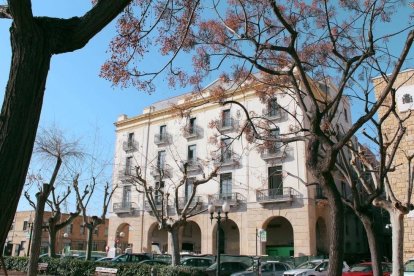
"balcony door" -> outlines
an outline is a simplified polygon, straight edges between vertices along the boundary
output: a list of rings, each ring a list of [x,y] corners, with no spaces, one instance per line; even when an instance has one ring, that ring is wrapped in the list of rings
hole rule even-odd
[[[157,162],[157,167],[159,170],[163,170],[165,167],[166,153],[164,149],[163,151],[159,151],[158,153]]]
[[[223,199],[231,199],[232,197],[232,173],[222,173],[224,174],[220,174],[220,198]]]
[[[276,166],[272,167],[268,167],[268,182],[269,196],[276,195],[283,195],[283,183],[282,170],[282,166]]]
[[[131,200],[131,186],[124,186],[123,188],[122,203],[122,207],[124,208],[129,207]]]

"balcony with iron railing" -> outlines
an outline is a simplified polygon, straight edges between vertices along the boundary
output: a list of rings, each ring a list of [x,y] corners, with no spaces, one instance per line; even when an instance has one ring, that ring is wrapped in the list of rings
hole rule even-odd
[[[264,149],[264,151],[260,154],[262,159],[266,161],[270,161],[276,159],[280,159],[285,157],[287,152],[288,147],[283,147],[282,143],[276,142],[275,142],[273,146],[269,148]]]
[[[294,189],[290,187],[283,187],[285,188],[268,189],[264,189],[256,190],[256,200],[257,202],[262,204],[271,203],[278,203],[289,202],[293,201],[294,197],[298,195],[298,192]]]
[[[232,193],[219,193],[211,195],[208,196],[208,204],[212,204],[216,206],[222,206],[225,201],[231,206],[235,206],[238,205],[243,202],[246,202],[246,198],[241,194],[236,192]]]
[[[229,151],[231,152],[225,152],[219,156],[213,157],[214,159],[214,165],[222,168],[229,167],[236,167],[240,165],[240,159],[241,157],[237,154],[233,152]]]
[[[133,180],[132,172],[132,168],[126,168],[119,170],[118,174],[118,178],[120,181],[127,182],[132,182]]]
[[[171,204],[170,202],[167,204],[160,199],[160,200],[155,199],[154,204],[156,210],[159,211],[162,209],[164,202],[164,208]],[[152,212],[153,211],[150,204],[148,200],[145,200],[144,207],[145,211],[150,212]]]
[[[171,141],[171,136],[170,134],[166,132],[167,133],[159,133],[154,135],[154,143],[159,146],[164,145],[166,145],[170,143]]]
[[[189,206],[190,209],[196,206],[201,208],[202,204],[202,197],[200,196],[194,196],[194,197]],[[179,197],[178,200],[178,207],[180,210],[184,208],[190,198],[190,196],[186,196],[188,197]]]
[[[228,119],[223,119],[219,120],[218,125],[218,127],[219,131],[224,132],[230,131],[234,131],[236,129],[238,121],[237,121],[233,118],[226,118]]]
[[[132,152],[137,150],[138,148],[138,143],[134,140],[127,140],[129,141],[124,141],[122,146],[124,151],[127,152]]]
[[[199,161],[192,159],[186,161],[187,165],[187,173],[195,173],[201,171],[202,166],[201,165]],[[183,167],[184,169],[184,165],[183,163]]]
[[[113,206],[113,212],[116,214],[126,213],[130,213],[137,209],[137,204],[134,202],[129,202],[121,201],[123,202],[114,203]]]
[[[152,176],[155,178],[171,178],[172,176],[172,167],[169,165],[163,165],[162,167],[154,166],[151,167],[150,174]]]
[[[194,126],[186,126],[183,130],[183,137],[187,139],[188,140],[193,139],[197,139],[202,137],[202,135],[203,129],[200,127],[196,125]]]

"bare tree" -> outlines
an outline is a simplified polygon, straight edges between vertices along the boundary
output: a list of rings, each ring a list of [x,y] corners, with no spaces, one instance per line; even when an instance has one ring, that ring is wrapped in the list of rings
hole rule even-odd
[[[58,232],[65,227],[71,224],[76,217],[78,217],[81,211],[78,204],[76,207],[76,212],[71,212],[62,221],[62,215],[61,206],[68,198],[71,193],[71,187],[68,187],[67,191],[61,195],[55,196],[55,189],[52,189],[51,194],[52,192],[52,200],[48,200],[47,203],[51,211],[51,215],[48,219],[47,224],[45,227],[48,231],[49,235],[49,256],[55,259],[56,255],[56,237]],[[72,182],[75,183],[76,179]]]
[[[85,257],[85,260],[90,260],[91,256],[93,240],[93,234],[95,229],[101,224],[105,224],[107,211],[113,194],[118,186],[113,187],[112,192],[110,189],[110,185],[107,181],[104,188],[104,196],[102,204],[102,211],[100,216],[92,215],[94,216],[88,216],[88,206],[91,201],[92,196],[95,194],[97,182],[95,177],[92,177],[92,181],[91,184],[85,186],[83,192],[80,191],[78,179],[79,175],[75,178],[74,184],[74,188],[77,198],[77,203],[82,213],[83,217],[83,225],[87,228],[88,232],[87,239],[87,245]]]
[[[71,142],[66,140],[62,132],[54,126],[49,129],[42,129],[35,142],[35,146],[34,153],[43,159],[45,163],[50,162],[55,162],[55,164],[48,183],[44,183],[44,178],[40,175],[29,175],[28,178],[30,182],[38,182],[39,190],[36,194],[36,204],[31,200],[29,193],[25,191],[25,196],[35,210],[35,217],[33,227],[33,235],[29,262],[28,275],[36,275],[37,271],[37,265],[40,252],[42,231],[43,227],[43,221],[45,206],[48,200],[50,194],[55,188],[57,178],[63,163],[68,161],[72,158],[80,158],[84,155],[79,149],[78,141]]]
[[[24,184],[32,152],[42,107],[45,88],[51,57],[55,55],[74,51],[83,47],[127,6],[132,0],[97,0],[91,10],[81,17],[74,17],[67,19],[48,17],[43,16],[39,17],[33,15],[31,1],[8,0],[6,5],[0,5],[0,18],[13,20],[10,30],[12,54],[11,66],[0,117],[0,186],[2,192],[0,196],[0,225],[5,226],[0,229],[0,248],[3,248],[7,235],[7,230],[11,225]]]
[[[343,162],[339,168],[347,180],[351,187],[352,193],[352,198],[344,201],[349,207],[353,208],[365,227],[370,247],[372,260],[377,263],[379,268],[375,275],[381,275],[381,268],[379,264],[381,257],[378,253],[378,243],[377,236],[373,228],[373,222],[368,212],[370,204],[384,209],[389,213],[392,227],[392,259],[393,267],[392,271],[397,275],[402,275],[404,270],[403,259],[404,217],[409,211],[414,209],[411,201],[411,197],[413,188],[413,166],[412,161],[414,157],[414,153],[405,152],[400,148],[406,134],[407,128],[405,122],[411,117],[410,113],[401,118],[395,109],[395,91],[393,91],[389,97],[391,104],[383,107],[382,116],[377,120],[371,119],[373,132],[364,131],[364,136],[370,141],[372,146],[377,154],[370,150],[369,147],[354,143],[350,146],[351,162]],[[398,170],[398,166],[408,166],[405,189],[406,189],[405,196],[398,198],[394,191],[398,188],[392,186],[390,180],[390,174]],[[392,116],[398,123],[393,133],[383,125]],[[405,162],[395,161],[397,153],[405,156]]]

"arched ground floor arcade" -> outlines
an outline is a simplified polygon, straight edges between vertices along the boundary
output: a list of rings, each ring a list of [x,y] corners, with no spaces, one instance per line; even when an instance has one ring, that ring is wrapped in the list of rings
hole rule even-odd
[[[313,209],[309,210],[307,206],[281,208],[277,205],[264,207],[258,204],[247,209],[240,206],[233,206],[227,220],[223,220],[220,229],[219,241],[217,244],[217,224],[216,220],[210,221],[210,214],[203,214],[193,217],[180,229],[179,236],[180,251],[207,254],[215,254],[218,245],[221,253],[236,255],[262,255],[295,256],[314,255],[326,248],[329,239],[326,229],[326,220]],[[115,246],[118,242],[125,245],[132,247],[133,252],[171,253],[171,239],[165,229],[159,229],[158,224],[153,216],[147,212],[119,216],[114,214],[110,217],[108,243]]]

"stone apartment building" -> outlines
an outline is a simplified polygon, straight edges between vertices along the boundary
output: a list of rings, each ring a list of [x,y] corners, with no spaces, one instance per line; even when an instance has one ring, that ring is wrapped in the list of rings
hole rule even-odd
[[[129,244],[134,252],[169,252],[169,242],[166,230],[160,230],[143,194],[137,192],[129,176],[135,165],[142,168],[144,178],[154,185],[159,179],[160,165],[165,173],[163,184],[166,191],[174,186],[182,174],[179,167],[188,160],[190,173],[193,178],[200,178],[202,174],[207,174],[218,164],[220,169],[216,178],[198,187],[196,200],[199,210],[207,209],[208,204],[220,205],[226,200],[231,206],[227,221],[223,219],[220,242],[221,251],[227,254],[296,256],[326,254],[329,246],[329,205],[318,187],[303,185],[313,180],[305,166],[306,148],[304,142],[297,142],[259,150],[243,138],[234,140],[227,152],[220,151],[216,143],[226,144],[228,136],[235,136],[246,119],[240,107],[236,105],[221,105],[214,101],[210,93],[217,86],[217,81],[205,89],[202,97],[186,94],[155,103],[144,109],[142,114],[130,118],[121,114],[116,123],[116,139],[114,163],[113,184],[119,186],[112,199],[113,204],[109,221],[108,245],[124,248]],[[292,114],[299,120],[303,120],[300,110],[291,97],[278,93],[265,104],[260,100],[253,85],[248,85],[236,91],[232,91],[231,98],[243,104],[251,114],[263,116],[271,122],[270,132],[275,135],[290,133],[297,123]],[[205,212],[190,219],[180,232],[180,250],[205,254],[216,254],[216,221],[211,222],[209,213]],[[367,250],[363,227],[347,212],[345,246],[347,253],[361,253]],[[352,122],[349,102],[343,98],[337,123],[346,130]],[[193,107],[188,118],[180,118],[172,106],[186,106],[190,95]],[[315,93],[322,95],[334,93],[332,88],[315,84]],[[178,195],[184,198],[190,194],[192,187],[190,178]],[[346,189],[344,184],[338,180],[338,189]],[[267,234],[259,237],[258,232]]]
[[[34,220],[35,211],[20,211],[15,214],[14,221],[8,234],[4,250],[4,256],[27,256],[31,239],[32,227],[32,223]],[[87,229],[83,225],[83,216],[79,216],[74,219],[72,223],[58,232],[56,242],[56,252],[59,253],[69,250],[78,250],[82,251],[86,250]],[[104,251],[107,244],[108,230],[108,220],[107,218],[105,225],[100,225],[94,233],[93,251]],[[41,254],[48,252],[49,242],[49,236],[47,231],[42,232]],[[45,223],[51,215],[51,211],[45,211],[44,219]],[[70,215],[66,214],[62,214],[62,221]]]
[[[404,125],[407,129],[405,135],[401,141],[399,150],[397,152],[394,160],[395,164],[402,164],[393,172],[389,172],[389,177],[395,196],[402,202],[406,202],[407,196],[408,172],[408,166],[405,154],[409,155],[414,153],[414,116],[411,115],[409,119],[405,121]],[[398,76],[394,88],[396,88],[396,103],[397,111],[401,117],[404,117],[414,110],[414,69],[409,69],[402,72]],[[414,257],[414,212],[412,211],[405,217],[404,224],[404,260]],[[383,129],[387,135],[391,138],[399,124],[394,116],[391,116],[384,122]],[[379,77],[373,79],[376,94],[378,94],[385,85],[385,82]],[[380,108],[378,112],[382,117],[386,109]],[[385,105],[389,104],[389,99],[384,102]]]

